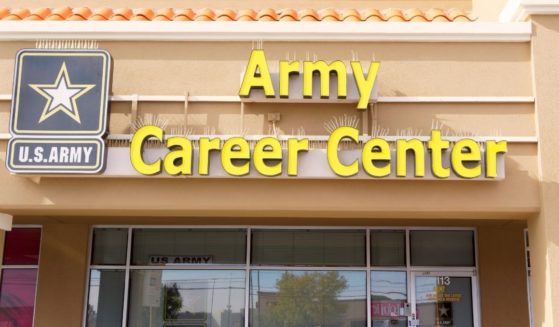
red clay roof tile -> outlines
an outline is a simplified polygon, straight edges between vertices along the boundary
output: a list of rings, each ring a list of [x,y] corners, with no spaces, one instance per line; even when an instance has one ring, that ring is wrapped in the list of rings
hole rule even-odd
[[[234,21],[236,18],[237,14],[234,10],[230,9],[223,9],[216,12],[216,20],[221,21]]]
[[[100,9],[95,11],[93,15],[88,19],[90,20],[101,21],[108,20],[109,18],[113,16],[113,10],[110,8],[102,8]]]
[[[175,11],[175,15],[176,14],[173,19],[173,20],[178,21],[193,21],[195,16],[195,14],[193,10],[191,9],[185,9],[181,10]]]
[[[162,8],[164,9],[159,9],[156,13],[153,19],[155,21],[171,21],[174,19],[175,15],[174,10],[171,8]]]
[[[256,17],[257,20],[262,21],[277,21],[278,19],[278,15],[276,11],[276,10],[269,8],[265,9],[263,9],[259,11]]]
[[[130,20],[143,21],[148,21],[152,20],[154,16],[154,12],[152,9],[146,8],[141,8],[136,11],[133,17],[130,18]]]
[[[149,8],[140,9],[124,8],[116,10],[111,8],[103,8],[95,10],[85,7],[78,8],[62,7],[60,8],[43,8],[31,11],[27,8],[14,9],[6,8],[0,8],[0,20],[66,20],[73,21],[90,20],[95,21],[118,20],[125,21],[129,20],[140,21],[258,21],[269,22],[318,21],[329,22],[334,21],[357,22],[467,22],[473,21],[464,10],[456,9],[446,10],[435,8],[424,11],[416,8],[404,10],[396,9],[388,9],[381,11],[377,9],[365,9],[361,11],[349,8],[343,9],[336,9],[330,8],[318,10],[312,8],[300,10],[289,8],[279,10],[270,8],[261,9],[258,12],[252,9],[242,9],[238,10],[205,8],[197,10],[165,8],[156,10]]]
[[[318,13],[313,9],[303,9],[298,12],[299,20],[302,21],[319,21],[320,19]]]
[[[69,7],[60,7],[62,8],[57,8],[53,10],[45,17],[44,16],[42,20],[46,20],[63,21],[68,19],[73,13],[72,9]],[[39,17],[32,15],[28,17],[28,18],[32,19],[37,18]]]
[[[206,8],[199,10],[196,14],[193,20],[200,21],[211,21],[215,20],[215,12],[213,9],[207,8]]]
[[[50,15],[52,11],[51,10],[50,8],[41,8],[32,12],[30,16],[26,17],[25,20],[43,20]]]
[[[113,16],[109,18],[111,19],[109,20],[123,21],[127,21],[131,19],[134,15],[134,13],[132,9],[128,8],[123,8],[115,11]]]
[[[4,16],[3,20],[22,20],[29,16],[30,14],[30,10],[26,8],[22,8],[24,9],[19,9],[11,10],[9,14],[5,17]]]
[[[365,9],[361,14],[361,19],[364,21],[385,21],[383,14],[377,9]]]
[[[354,9],[343,9],[339,15],[341,21],[361,21],[361,16],[358,10]]]
[[[10,9],[4,7],[0,7],[0,20],[9,15],[10,13]]]
[[[448,19],[445,12],[442,9],[436,8],[431,8],[433,9],[429,9],[426,13],[426,18],[430,21],[450,21],[449,17]]]
[[[92,10],[87,7],[83,7],[81,8],[77,8],[73,10],[73,15],[68,18],[68,20],[75,21],[80,21],[87,20],[92,14]]]
[[[298,19],[298,14],[296,10],[291,8],[288,8],[280,10],[279,15],[279,20],[282,21],[297,21]]]
[[[238,11],[237,16],[237,20],[240,21],[255,21],[256,19],[257,13],[252,9],[242,9]]]

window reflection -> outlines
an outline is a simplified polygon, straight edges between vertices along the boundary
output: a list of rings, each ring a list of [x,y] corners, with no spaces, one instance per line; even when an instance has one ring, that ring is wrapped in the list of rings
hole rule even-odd
[[[88,302],[87,313],[87,327],[118,327],[122,325],[122,316],[124,293],[124,286],[125,274],[124,270],[92,270],[90,274],[90,282]]]
[[[36,285],[37,273],[37,269],[7,269],[2,271],[1,285],[0,290],[0,326],[13,327],[31,327],[33,324],[33,318],[35,291]]]
[[[253,270],[251,274],[250,303],[250,327],[366,327],[366,273],[357,271],[283,271]]]
[[[231,270],[131,270],[130,301],[128,325],[136,327],[174,326],[209,327],[241,327],[244,323],[244,303],[245,275],[244,271]]]
[[[407,326],[407,318],[403,313],[407,299],[407,293],[406,272],[394,271],[373,271],[371,274],[371,282],[372,294],[371,303],[372,307],[371,310],[373,327],[403,326]]]

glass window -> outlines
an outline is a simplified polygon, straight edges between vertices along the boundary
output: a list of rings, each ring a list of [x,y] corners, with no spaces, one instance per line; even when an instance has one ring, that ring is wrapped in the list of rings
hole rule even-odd
[[[13,230],[5,233],[5,243],[3,261],[3,265],[38,265],[40,244],[41,236],[41,228],[14,228]]]
[[[366,311],[366,273],[358,271],[290,271],[252,270],[251,275],[250,298],[250,327],[306,327],[310,326],[333,327],[363,327],[367,326]]]
[[[245,293],[245,272],[241,270],[132,270],[131,274],[130,295],[128,325],[135,327],[168,326],[190,326],[194,327],[203,326],[242,327],[244,323]]]
[[[0,326],[7,326],[30,327],[33,325],[34,306],[37,278],[37,271],[36,264],[38,266],[41,237],[41,228],[15,228],[10,231],[5,233],[5,237],[3,261],[3,268],[1,272],[0,287]],[[27,268],[18,267],[16,268],[9,268],[14,265],[23,266],[30,266]]]
[[[181,264],[245,264],[246,252],[246,230],[229,230],[209,229],[205,230],[189,229],[137,229],[133,231],[132,265],[158,265]]]
[[[404,271],[372,271],[371,276],[371,287],[372,293],[371,303],[372,327],[398,326],[403,327],[407,326],[407,318],[404,311],[407,300],[407,273]]]
[[[470,327],[474,327],[471,277],[430,276],[418,276],[415,280],[417,311],[417,317],[419,320],[419,326],[439,326]]]
[[[125,270],[91,270],[90,276],[88,304],[87,313],[87,327],[118,327],[122,325],[122,319],[124,296],[124,292]]]
[[[370,235],[371,239],[371,266],[406,266],[406,234],[404,230],[373,230]]]
[[[453,231],[443,230],[438,231],[420,230],[410,231],[411,265],[416,266],[475,266],[475,258],[474,231],[469,231],[457,230]]]
[[[365,231],[359,230],[260,230],[252,232],[252,264],[259,265],[282,265],[305,266],[366,266],[365,250],[366,246],[366,236]]]
[[[33,321],[35,294],[37,275],[37,269],[3,269],[0,285],[0,326],[32,327]]]
[[[120,228],[96,228],[93,232],[93,246],[92,265],[126,265],[128,229]]]

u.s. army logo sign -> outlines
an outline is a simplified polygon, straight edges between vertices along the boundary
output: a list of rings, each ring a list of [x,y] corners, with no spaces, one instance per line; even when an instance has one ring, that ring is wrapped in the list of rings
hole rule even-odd
[[[96,173],[101,171],[104,165],[105,145],[102,138],[106,132],[111,60],[109,53],[102,50],[57,50],[25,49],[18,52],[15,67],[13,96],[10,123],[10,132],[12,136],[8,146],[7,168],[15,173]]]

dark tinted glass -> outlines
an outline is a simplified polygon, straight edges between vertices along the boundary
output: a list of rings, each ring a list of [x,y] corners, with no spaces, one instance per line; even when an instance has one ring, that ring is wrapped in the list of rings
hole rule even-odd
[[[122,270],[91,270],[87,314],[87,327],[120,327],[122,324],[122,317],[124,297],[124,288],[125,272]]]
[[[406,266],[406,244],[405,239],[406,235],[404,230],[375,230],[371,232],[371,264],[374,266]]]
[[[420,231],[410,231],[411,264],[415,266],[475,266],[475,260],[474,231],[436,231],[422,230]]]
[[[252,264],[259,265],[283,265],[306,266],[366,266],[365,253],[365,231],[347,230],[258,230],[252,232]]]
[[[11,231],[5,233],[5,244],[3,260],[4,265],[38,265],[41,236],[41,228],[15,228]]]
[[[169,265],[208,264],[246,264],[246,230],[228,230],[210,229],[206,230],[190,229],[135,229],[133,232],[132,265]]]
[[[93,233],[93,246],[92,265],[126,265],[127,246],[128,230],[121,228],[96,228]]]

